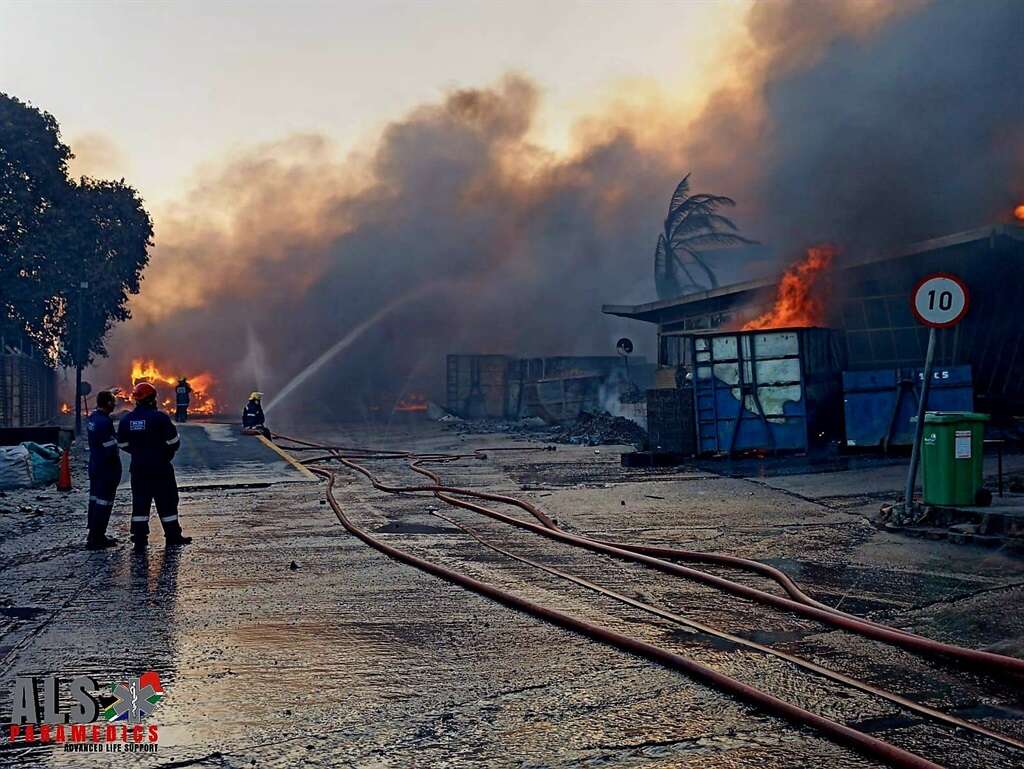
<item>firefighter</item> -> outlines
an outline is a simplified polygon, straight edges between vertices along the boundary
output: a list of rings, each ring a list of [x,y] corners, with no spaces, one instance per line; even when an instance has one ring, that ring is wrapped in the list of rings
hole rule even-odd
[[[96,409],[88,416],[87,427],[89,454],[88,470],[89,478],[89,500],[87,520],[88,531],[86,547],[92,551],[117,545],[117,540],[105,535],[111,514],[117,488],[120,482],[122,469],[113,422],[111,416],[117,402],[111,391],[100,391],[96,398]]]
[[[252,432],[258,432],[269,437],[269,432],[265,426],[265,416],[261,405],[262,393],[253,391],[250,395],[250,397],[243,411],[242,420],[243,429]]]
[[[187,422],[188,410],[192,388],[185,377],[181,377],[175,390],[176,398],[176,412],[175,421],[182,423]]]
[[[164,532],[166,545],[185,545],[193,540],[183,535],[178,518],[178,493],[172,459],[181,444],[178,432],[169,416],[157,408],[157,390],[148,382],[140,382],[133,388],[133,397],[136,403],[135,409],[120,419],[118,430],[118,445],[131,455],[130,475],[132,494],[131,532],[136,550],[144,549],[148,542],[150,509],[154,501]]]

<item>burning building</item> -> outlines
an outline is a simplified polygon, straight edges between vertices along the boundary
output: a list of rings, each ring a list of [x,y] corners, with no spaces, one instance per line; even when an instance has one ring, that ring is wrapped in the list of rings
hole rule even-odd
[[[917,243],[893,252],[869,256],[839,253],[832,249],[812,249],[806,258],[779,278],[756,280],[637,306],[604,305],[603,313],[657,324],[658,334],[658,387],[675,388],[680,372],[693,372],[700,361],[695,360],[694,336],[716,331],[819,326],[837,330],[837,362],[846,370],[912,369],[923,365],[928,332],[912,315],[909,298],[916,281],[932,272],[952,272],[965,280],[971,292],[970,311],[960,324],[938,334],[936,366],[970,366],[977,409],[1003,418],[1024,413],[1024,333],[1019,310],[1024,302],[1024,285],[1019,278],[1024,259],[1024,227],[999,224]],[[842,404],[837,400],[832,407],[839,412]]]

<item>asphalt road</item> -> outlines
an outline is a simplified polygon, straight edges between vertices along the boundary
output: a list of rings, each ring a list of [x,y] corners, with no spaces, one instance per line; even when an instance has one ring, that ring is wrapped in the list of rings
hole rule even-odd
[[[0,497],[0,563],[4,577],[0,602],[0,719],[9,712],[12,678],[21,673],[89,674],[106,683],[147,670],[159,671],[166,695],[154,714],[160,734],[158,754],[124,756],[70,754],[51,748],[0,747],[0,765],[108,766],[114,759],[142,766],[393,767],[423,766],[792,768],[876,766],[870,761],[670,671],[533,619],[388,560],[347,535],[323,501],[323,485],[304,481],[252,488],[259,471],[243,460],[239,488],[219,470],[220,485],[195,482],[182,495],[182,525],[197,541],[180,551],[165,551],[157,538],[145,559],[124,548],[100,554],[82,551],[83,494],[21,492]],[[1024,562],[1016,554],[904,538],[875,530],[865,519],[889,484],[884,467],[781,481],[720,476],[704,467],[655,471],[622,469],[611,448],[560,447],[555,453],[494,454],[448,467],[442,475],[453,483],[530,497],[573,532],[743,554],[783,566],[820,600],[940,639],[1020,653],[1024,622],[1011,608],[1021,603]],[[851,724],[950,767],[1015,767],[1021,757],[908,717],[886,703],[809,678],[786,664],[720,644],[497,555],[430,513],[441,506],[434,498],[376,493],[361,478],[345,476],[337,496],[355,520],[394,544],[536,601],[672,649],[844,723]],[[506,548],[701,621],[792,651],[1024,738],[1024,709],[1018,692],[999,682],[721,595],[704,587],[535,537],[461,511],[443,510]],[[508,442],[497,436],[461,436],[431,428],[392,432],[343,430],[318,438],[446,451]],[[395,483],[421,482],[398,461],[377,465]]]

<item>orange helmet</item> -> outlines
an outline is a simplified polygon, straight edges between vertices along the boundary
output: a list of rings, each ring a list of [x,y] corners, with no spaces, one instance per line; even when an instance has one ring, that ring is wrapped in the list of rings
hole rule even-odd
[[[157,396],[157,392],[154,386],[150,383],[146,381],[141,381],[134,386],[132,394],[133,398],[136,402],[140,402],[150,398],[154,398]]]

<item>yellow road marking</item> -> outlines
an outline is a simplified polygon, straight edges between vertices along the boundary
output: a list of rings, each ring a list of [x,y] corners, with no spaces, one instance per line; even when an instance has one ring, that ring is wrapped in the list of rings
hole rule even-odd
[[[276,452],[303,475],[308,479],[316,481],[319,480],[318,477],[287,452],[262,435],[258,435],[259,440]]]

